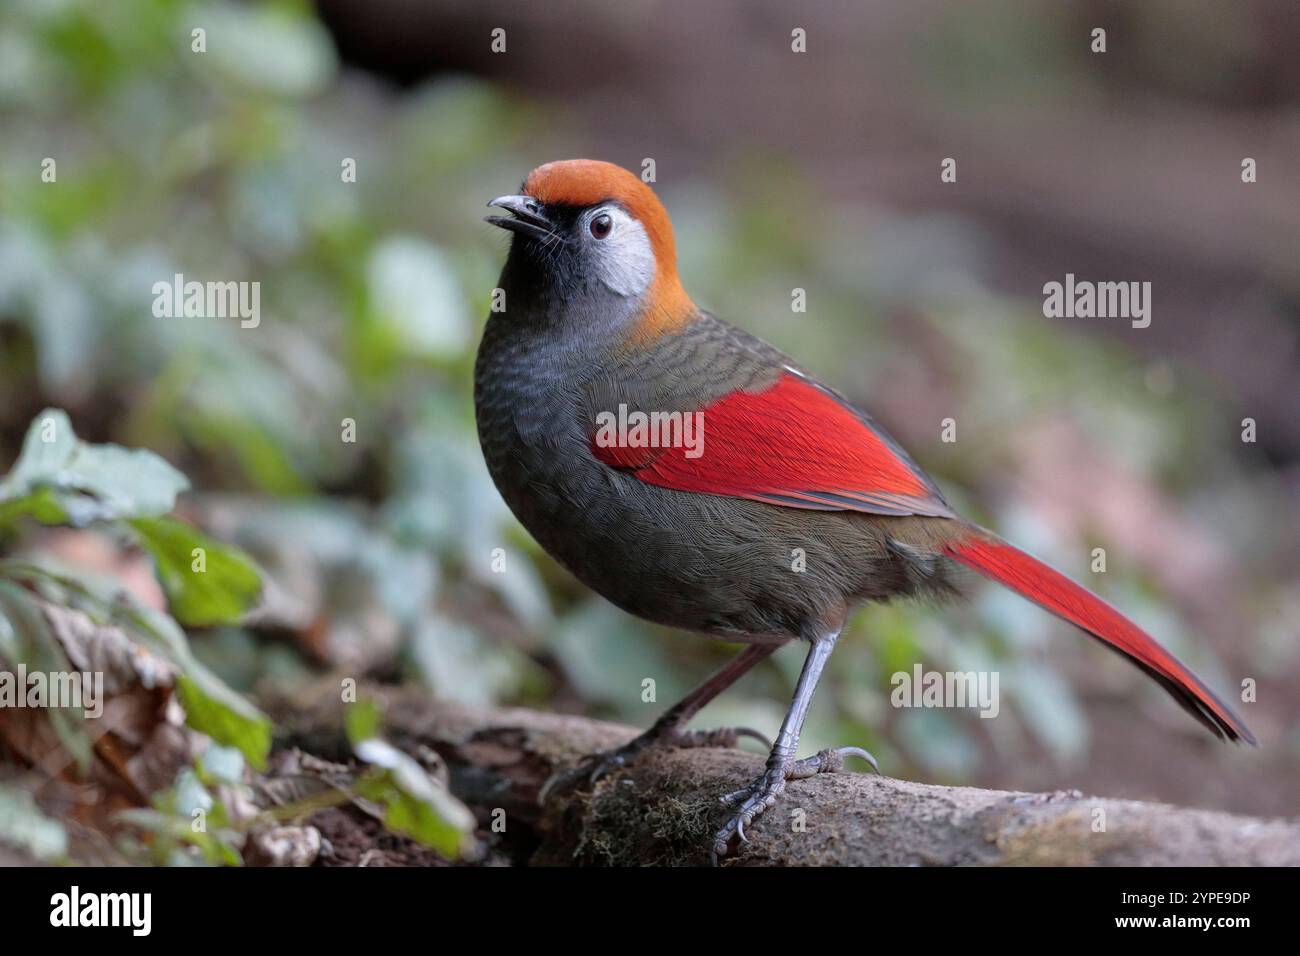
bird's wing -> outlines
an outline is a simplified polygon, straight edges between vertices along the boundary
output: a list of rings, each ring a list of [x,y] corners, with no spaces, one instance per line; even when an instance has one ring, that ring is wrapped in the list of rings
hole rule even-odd
[[[623,436],[611,444],[608,431],[591,433],[591,449],[597,459],[646,483],[676,490],[749,499],[791,508],[866,512],[881,515],[954,516],[933,482],[882,429],[838,395],[789,366],[761,388],[733,390],[699,405],[692,413],[703,441],[695,448],[680,442],[654,445],[634,444]],[[646,435],[660,437],[652,427]]]

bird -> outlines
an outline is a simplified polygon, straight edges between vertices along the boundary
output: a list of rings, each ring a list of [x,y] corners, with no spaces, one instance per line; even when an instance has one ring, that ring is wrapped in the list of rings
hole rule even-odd
[[[805,662],[762,773],[749,785],[720,797],[726,820],[709,841],[708,854],[716,864],[785,790],[789,781],[842,770],[851,756],[877,764],[866,750],[846,745],[797,758],[799,738],[820,677],[851,612],[862,604],[905,598],[942,599],[962,597],[978,575],[998,583],[1063,619],[1134,663],[1219,739],[1257,743],[1241,717],[1155,639],[1085,587],[954,511],[936,484],[874,419],[772,345],[698,307],[680,283],[671,219],[650,186],[631,171],[603,160],[577,159],[547,163],[529,172],[518,193],[493,198],[486,221],[512,234],[493,306],[484,328],[473,371],[476,426],[487,469],[508,507],[546,552],[599,595],[642,620],[745,645],[738,655],[622,748],[590,755],[559,779],[596,778],[632,762],[652,747],[732,746],[742,737],[766,738],[752,729],[687,730],[698,710],[786,643],[805,647]]]

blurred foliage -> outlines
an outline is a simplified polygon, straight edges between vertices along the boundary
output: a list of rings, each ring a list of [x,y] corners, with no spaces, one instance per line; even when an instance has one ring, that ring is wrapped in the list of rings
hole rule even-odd
[[[168,548],[184,547],[188,566],[190,547],[202,539],[216,569],[238,565],[246,576],[241,591],[228,588],[228,582],[190,565],[185,574],[167,561],[172,555],[159,544],[159,536],[145,535],[141,540],[170,580],[174,603],[189,609],[195,592],[211,597],[226,613],[213,620],[215,624],[237,621],[261,589],[257,571],[217,542],[199,538],[184,524],[155,517],[171,510],[177,494],[188,482],[169,465],[149,452],[86,444],[77,439],[64,412],[48,409],[32,424],[18,461],[0,484],[0,513],[12,520],[29,515],[46,524],[94,525],[111,531],[125,523],[168,528]],[[57,606],[91,610],[92,617],[122,625],[140,642],[180,668],[179,687],[191,727],[239,749],[256,765],[263,765],[270,748],[270,722],[192,658],[185,637],[172,619],[145,606],[123,606],[116,595],[96,594],[93,586],[52,569],[0,560],[0,585],[5,586],[5,607],[0,615],[0,648],[6,661],[46,672],[77,670],[65,656],[66,649],[53,637],[38,598],[53,599]],[[88,756],[90,742],[63,736],[69,752]]]
[[[6,708],[0,727],[0,741],[27,761],[48,768],[49,748],[40,743],[44,726],[52,730],[62,751],[74,758],[80,773],[91,778],[92,754],[121,769],[122,781],[138,788],[145,774],[129,764],[136,755],[157,762],[178,758],[177,747],[159,743],[158,728],[167,724],[147,702],[154,692],[174,685],[189,728],[231,748],[256,767],[264,767],[271,743],[269,720],[192,657],[186,638],[171,616],[136,602],[113,586],[40,564],[0,559],[0,656],[7,674],[96,674],[96,685],[83,689],[81,715],[66,702],[44,701],[34,725]],[[63,524],[114,534],[143,529],[139,543],[154,556],[174,606],[190,610],[202,594],[214,622],[238,621],[261,589],[257,570],[234,552],[166,515],[188,482],[175,469],[151,453],[79,441],[63,411],[46,410],[32,423],[17,462],[0,483],[0,531],[29,516],[46,525]],[[52,839],[20,805],[4,825],[2,837],[40,859],[48,855]],[[194,840],[214,862],[237,862],[237,853],[206,828]],[[191,833],[188,816],[168,816],[168,832]],[[105,714],[111,706],[117,717],[106,726],[92,722],[90,709]],[[220,569],[238,566],[244,576],[236,589]],[[178,548],[184,552],[184,570],[170,562]],[[209,557],[218,573],[209,578],[202,563]],[[137,684],[145,690],[144,701],[130,699]],[[140,745],[139,727],[149,728],[149,741]],[[16,681],[18,694],[27,696],[30,686]]]
[[[106,584],[35,564],[0,559],[0,661],[6,674],[97,674],[96,701],[84,696],[80,720],[68,701],[43,701],[34,727],[6,708],[0,717],[0,742],[34,766],[44,768],[52,752],[39,744],[43,717],[65,753],[75,758],[81,775],[92,780],[92,752],[138,792],[147,790],[145,764],[181,763],[173,782],[152,794],[152,807],[123,809],[114,819],[148,832],[152,838],[127,853],[148,854],[157,863],[241,864],[244,832],[266,821],[256,811],[239,819],[229,800],[251,806],[243,766],[265,770],[271,747],[271,722],[195,659],[177,621],[190,625],[236,624],[244,618],[263,588],[259,571],[247,557],[165,514],[188,482],[169,465],[149,452],[81,443],[63,412],[48,409],[32,424],[18,461],[0,484],[0,529],[29,516],[44,524],[69,524],[111,534],[133,529],[142,548],[152,556],[170,614],[141,605],[127,592],[100,590]],[[347,729],[358,758],[372,769],[332,788],[333,799],[305,801],[303,812],[349,801],[369,801],[380,806],[386,826],[456,859],[473,847],[474,817],[417,763],[379,737],[379,712],[373,705],[357,704],[348,712]],[[0,839],[38,859],[60,858],[68,848],[62,826],[7,789],[0,789]],[[129,697],[138,684],[151,694],[173,686],[187,725],[211,741],[192,767],[156,709]],[[294,807],[279,806],[274,815],[291,817]],[[95,724],[112,707],[117,719]],[[156,653],[163,666],[147,663]]]
[[[149,449],[159,457],[81,444],[26,452],[0,490],[0,546],[39,549],[38,523],[131,520],[121,534],[153,555],[172,619],[134,610],[128,623],[174,654],[186,643],[175,622],[197,629],[179,688],[187,711],[219,742],[235,744],[256,764],[268,739],[249,745],[253,718],[198,660],[243,691],[288,693],[322,673],[420,680],[440,697],[576,709],[644,724],[733,650],[655,629],[606,606],[558,570],[515,523],[489,481],[474,436],[470,378],[477,333],[506,243],[480,220],[484,200],[511,189],[535,163],[548,112],[482,82],[446,77],[398,94],[340,67],[329,38],[303,1],[255,5],[177,0],[12,0],[0,12],[0,463],[14,459],[26,426],[47,403],[65,407],[83,435]],[[1224,453],[1236,429],[1192,370],[1144,366],[1126,352],[1044,322],[1033,306],[998,299],[976,278],[984,247],[976,229],[835,206],[796,170],[757,155],[727,173],[727,194],[685,181],[660,184],[678,228],[685,280],[699,301],[774,342],[875,411],[943,482],[954,503],[1074,575],[1089,578],[1089,549],[1125,519],[1096,510],[1067,523],[992,476],[1023,473],[1045,483],[1104,451],[1116,470],[1088,472],[1096,482],[1135,477],[1170,514],[1191,513],[1204,492],[1187,475],[1212,475],[1218,508],[1203,516],[1226,554],[1252,554],[1243,588],[1257,613],[1242,633],[1269,632],[1300,616],[1274,566],[1278,532],[1258,517],[1278,490]],[[1093,649],[1067,645],[1041,612],[1012,596],[985,590],[970,608],[939,614],[909,606],[866,608],[847,632],[807,726],[807,749],[848,741],[868,747],[892,770],[955,782],[970,780],[984,754],[1072,760],[1087,751],[1089,723],[1068,673],[1072,659],[1096,663]],[[1154,574],[1164,556],[1150,549],[1091,579],[1219,687],[1232,684],[1167,601],[1170,578]],[[427,781],[372,730],[353,730],[362,758],[386,775],[372,794],[400,826],[449,851],[468,824],[453,808],[431,816]],[[889,677],[919,661],[932,669],[998,669],[1007,720],[981,721],[970,712],[892,710]],[[260,281],[262,321],[155,317],[152,288],[180,273],[189,279]],[[777,725],[801,661],[783,652],[709,709],[700,722]],[[156,810],[171,819],[202,799],[185,777]],[[1032,441],[1064,422],[1067,454],[1035,459]],[[38,817],[24,809],[23,841],[59,855]],[[1294,664],[1294,647],[1260,641],[1240,652]],[[263,617],[242,615],[254,593],[255,561],[266,575]],[[172,461],[201,492],[182,498],[183,521],[164,517],[183,482]],[[206,547],[210,577],[186,583],[190,553]],[[1107,661],[1104,680],[1137,689],[1143,678]],[[941,443],[939,421],[959,409],[960,444]],[[809,289],[809,314],[790,317],[790,288]],[[203,854],[223,861],[226,846],[214,835]],[[778,196],[756,185],[775,176],[789,185]],[[644,677],[656,678],[657,701],[641,700]],[[56,160],[57,180],[41,182],[44,159]],[[192,51],[197,28],[206,31],[206,53]]]
[[[350,706],[346,716],[347,735],[356,753],[372,769],[356,780],[353,786],[359,795],[374,801],[382,806],[386,825],[395,832],[406,834],[438,850],[447,858],[457,859],[465,853],[472,841],[475,824],[473,814],[450,795],[444,784],[434,779],[412,758],[382,738],[380,732],[381,712],[372,701],[360,701]]]

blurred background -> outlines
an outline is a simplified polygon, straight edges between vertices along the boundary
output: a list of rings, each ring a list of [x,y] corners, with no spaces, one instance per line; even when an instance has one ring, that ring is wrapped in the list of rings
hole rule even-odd
[[[1021,599],[985,587],[966,608],[872,607],[855,617],[813,708],[802,749],[860,743],[895,777],[1010,789],[1065,788],[1261,814],[1300,813],[1300,7],[1292,2],[827,2],[795,8],[778,2],[355,0],[258,4],[164,0],[11,0],[0,7],[0,472],[12,466],[28,423],[46,405],[66,408],[79,436],[153,449],[191,477],[183,514],[254,555],[266,571],[267,609],[248,625],[191,630],[198,656],[254,700],[339,673],[422,684],[440,698],[577,712],[643,726],[734,651],[642,623],[603,603],[554,565],[512,519],[489,481],[474,436],[470,368],[508,237],[481,221],[485,204],[546,160],[588,155],[639,170],[648,157],[677,230],[683,281],[698,303],[770,340],[867,409],[935,476],[955,506],[1083,581],[1145,625],[1229,700],[1249,677],[1259,700],[1238,707],[1264,745],[1257,750],[1219,745],[1139,672]],[[1002,713],[891,708],[889,675],[919,663],[932,670],[995,669],[1001,674]],[[154,318],[152,285],[180,272],[188,279],[260,281],[262,322]],[[1043,317],[1041,287],[1065,278],[1152,282],[1153,322]],[[787,649],[704,712],[699,726],[736,722],[776,730],[802,660]],[[139,557],[25,525],[8,532],[7,545],[131,577]],[[642,678],[656,679],[658,703],[641,702]],[[794,287],[807,290],[807,313],[790,313]],[[1258,182],[1241,182],[1242,158],[1257,161]],[[57,182],[40,181],[43,158],[57,159]],[[944,158],[957,159],[957,182],[940,182]],[[1107,30],[1107,52],[1091,53],[1093,28]],[[957,442],[940,441],[943,419],[957,420]],[[794,28],[806,29],[807,53],[791,52]],[[493,548],[506,548],[506,573],[492,572]],[[1106,572],[1091,571],[1093,548],[1106,549]],[[1257,441],[1242,442],[1243,418],[1254,419]]]

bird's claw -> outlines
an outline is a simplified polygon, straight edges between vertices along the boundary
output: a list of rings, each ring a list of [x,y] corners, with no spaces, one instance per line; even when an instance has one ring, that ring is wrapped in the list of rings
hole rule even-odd
[[[716,865],[719,858],[726,855],[733,836],[743,843],[750,842],[744,829],[765,811],[774,805],[778,796],[786,789],[786,768],[777,768],[766,771],[748,788],[725,795],[722,799],[728,806],[740,801],[735,814],[715,836],[711,853],[711,861]]]
[[[610,773],[627,765],[632,757],[640,750],[632,751],[629,746],[608,751],[599,751],[585,756],[574,766],[554,774],[545,782],[538,795],[538,802],[544,804],[552,794],[565,791],[585,782],[589,786],[593,786]]]
[[[820,773],[833,773],[843,771],[845,757],[855,756],[868,762],[875,772],[879,773],[877,761],[869,752],[860,747],[826,748],[810,757],[791,762],[783,767],[768,769],[749,786],[723,795],[719,800],[724,806],[735,807],[736,811],[724,827],[715,834],[710,854],[711,861],[715,866],[721,858],[727,855],[733,835],[742,843],[751,842],[744,830],[761,814],[775,805],[777,799],[785,790],[787,781],[807,778]]]
[[[795,761],[790,768],[788,779],[801,779],[813,776],[819,773],[833,773],[843,771],[846,757],[855,756],[867,762],[876,774],[880,773],[877,761],[871,753],[862,748],[853,746],[847,746],[836,748],[827,748],[810,757]]]
[[[602,759],[596,762],[587,779],[588,784],[593,785],[612,771],[624,767],[628,761],[627,756],[616,752],[607,755]]]
[[[538,795],[538,803],[545,803],[553,793],[562,792],[582,783],[592,787],[609,774],[627,767],[652,745],[670,748],[735,747],[742,737],[754,738],[770,750],[771,743],[763,734],[749,727],[725,727],[716,729],[694,730],[651,731],[616,749],[589,754],[569,769],[555,773],[546,781]]]

